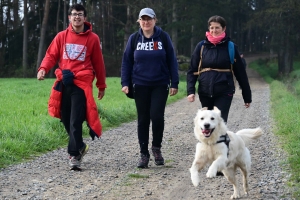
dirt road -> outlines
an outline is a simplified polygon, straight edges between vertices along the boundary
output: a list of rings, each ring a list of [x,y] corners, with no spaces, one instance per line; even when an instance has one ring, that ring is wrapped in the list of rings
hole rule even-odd
[[[30,162],[16,165],[0,171],[0,199],[103,199],[107,200],[136,199],[161,200],[229,199],[233,192],[231,184],[223,177],[209,179],[205,177],[207,168],[201,171],[201,184],[196,188],[191,184],[189,169],[194,158],[196,140],[193,133],[193,119],[200,104],[198,100],[190,104],[185,98],[167,107],[165,118],[165,131],[162,151],[166,161],[166,166],[157,167],[151,159],[149,168],[140,170],[136,168],[139,152],[137,140],[136,121],[124,124],[117,128],[105,132],[100,140],[92,141],[88,138],[86,142],[90,145],[90,152],[85,156],[82,172],[68,171],[66,148],[50,152]],[[283,171],[280,164],[284,161],[284,154],[277,145],[278,141],[271,131],[272,122],[269,111],[270,97],[269,87],[256,73],[248,68],[248,73],[252,91],[253,101],[250,108],[245,109],[240,90],[238,88],[234,98],[228,121],[229,130],[236,131],[243,128],[252,128],[260,126],[264,130],[264,134],[257,143],[251,145],[250,150],[252,157],[252,168],[249,185],[250,191],[248,196],[242,195],[242,199],[268,200],[273,199],[290,199],[290,192],[286,185],[289,174]],[[241,180],[241,174],[237,173],[238,179]],[[246,58],[248,63],[254,58]],[[139,178],[132,177],[137,175]]]

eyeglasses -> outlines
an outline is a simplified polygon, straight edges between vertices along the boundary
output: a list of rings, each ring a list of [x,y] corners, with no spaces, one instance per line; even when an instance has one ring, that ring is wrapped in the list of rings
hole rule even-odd
[[[73,17],[77,17],[75,16],[81,17],[85,15],[82,13],[71,13],[72,18]]]
[[[153,20],[155,18],[140,18],[140,21],[145,22],[147,21],[148,22]]]

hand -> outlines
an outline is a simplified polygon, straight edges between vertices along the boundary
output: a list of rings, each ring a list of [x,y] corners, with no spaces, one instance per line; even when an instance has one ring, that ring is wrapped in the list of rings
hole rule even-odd
[[[105,93],[105,90],[99,90],[98,93],[98,100],[100,100],[104,97]]]
[[[37,79],[40,80],[44,80],[44,77],[46,73],[44,69],[42,69],[38,71],[37,75]]]
[[[195,94],[190,94],[187,98],[189,102],[194,102],[195,100]]]
[[[125,87],[122,87],[121,91],[126,94],[128,94],[129,90],[128,86],[123,86]]]
[[[172,96],[173,96],[177,94],[178,90],[179,89],[174,88],[170,88],[170,92],[169,92],[171,97]]]
[[[244,107],[245,106],[247,108],[251,107],[250,106],[250,103],[245,103]]]

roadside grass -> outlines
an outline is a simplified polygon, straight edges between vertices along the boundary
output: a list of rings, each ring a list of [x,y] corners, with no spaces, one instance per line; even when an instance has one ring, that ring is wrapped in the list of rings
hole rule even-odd
[[[48,115],[48,102],[49,96],[54,80],[49,78],[43,81],[39,81],[35,79],[20,79],[10,78],[8,79],[2,78],[0,82],[0,100],[1,104],[0,109],[0,169],[10,165],[26,161],[49,151],[66,146],[68,142],[68,137],[62,123],[57,118],[53,118]],[[125,94],[121,92],[120,78],[116,77],[108,77],[107,82],[107,87],[103,100],[97,100],[97,89],[94,85],[94,96],[100,115],[103,131],[116,127],[123,123],[136,119],[136,112],[134,100],[127,98]],[[168,98],[168,104],[172,103],[186,96],[186,83],[184,75],[180,82],[178,94]],[[88,129],[84,122],[83,131],[84,137],[90,137],[88,133]]]
[[[270,86],[271,96],[271,110],[270,110],[273,121],[272,131],[278,138],[278,143],[288,155],[287,161],[290,168],[291,177],[290,177],[288,185],[295,189],[292,193],[296,199],[300,197],[300,124],[300,62],[297,60],[294,64],[294,71],[289,76],[278,78],[277,75],[278,68],[276,60],[270,61],[264,60],[266,61],[260,60],[250,64],[250,67],[259,72],[261,75]]]

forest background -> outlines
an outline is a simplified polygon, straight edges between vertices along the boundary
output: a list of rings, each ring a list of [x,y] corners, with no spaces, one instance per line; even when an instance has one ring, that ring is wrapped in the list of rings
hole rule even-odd
[[[157,25],[170,34],[180,65],[180,70],[185,70],[188,65],[188,61],[197,43],[204,39],[207,28],[207,21],[210,16],[215,15],[223,16],[227,22],[226,34],[238,45],[239,50],[245,54],[265,52],[278,56],[278,75],[289,74],[293,69],[293,58],[298,53],[300,21],[300,0],[217,0],[213,1],[205,0],[90,0],[79,1],[75,0],[0,0],[0,77],[20,77],[29,78],[36,77],[36,72],[50,43],[58,32],[64,30],[68,25],[68,10],[70,4],[81,3],[86,7],[88,13],[87,20],[92,23],[94,32],[100,37],[108,77],[120,77],[121,62],[124,48],[130,35],[138,30],[137,20],[140,9],[147,7],[153,8],[156,13],[158,21]],[[55,67],[48,76],[52,78]]]

